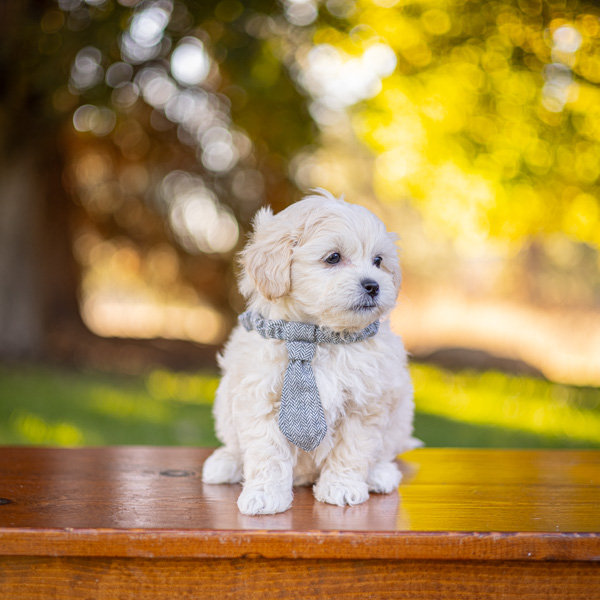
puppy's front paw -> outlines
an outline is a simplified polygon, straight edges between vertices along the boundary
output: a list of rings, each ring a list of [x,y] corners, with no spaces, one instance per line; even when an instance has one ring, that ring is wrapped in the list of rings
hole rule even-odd
[[[202,479],[204,483],[214,484],[237,483],[242,480],[242,468],[241,459],[226,448],[222,447],[217,449],[204,463],[202,474]]]
[[[367,480],[369,491],[376,493],[386,494],[396,490],[402,478],[402,474],[394,463],[376,463],[370,471]]]
[[[241,513],[248,515],[275,514],[286,511],[291,506],[293,495],[291,491],[287,492],[276,492],[272,491],[268,492],[260,489],[253,489],[249,487],[245,487],[238,499],[238,507]]]
[[[361,481],[347,480],[333,480],[321,478],[315,485],[313,489],[315,497],[319,501],[340,506],[351,505],[356,505],[365,502],[369,496],[368,487],[366,483]]]

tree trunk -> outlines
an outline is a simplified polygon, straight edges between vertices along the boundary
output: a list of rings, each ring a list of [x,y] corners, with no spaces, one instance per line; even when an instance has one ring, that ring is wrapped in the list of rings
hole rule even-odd
[[[73,206],[61,184],[62,164],[55,142],[42,144],[38,142],[20,146],[19,150],[3,162],[0,172],[0,357],[16,359],[32,359],[45,357],[50,350],[49,340],[64,328],[81,330],[83,326],[79,314],[77,299],[77,276],[71,249],[70,218]]]
[[[25,151],[21,151],[3,164],[0,175],[0,356],[15,358],[33,357],[40,354],[43,342],[43,319],[38,257],[40,253],[41,193],[36,175],[35,157]]]

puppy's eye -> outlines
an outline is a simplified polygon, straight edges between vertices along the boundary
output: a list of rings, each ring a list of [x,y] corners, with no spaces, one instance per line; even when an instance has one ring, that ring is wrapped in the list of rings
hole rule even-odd
[[[373,264],[378,268],[380,268],[383,260],[381,256],[376,256],[373,261]]]
[[[329,264],[335,264],[339,263],[341,259],[341,255],[339,253],[335,252],[334,252],[325,259],[325,262]]]

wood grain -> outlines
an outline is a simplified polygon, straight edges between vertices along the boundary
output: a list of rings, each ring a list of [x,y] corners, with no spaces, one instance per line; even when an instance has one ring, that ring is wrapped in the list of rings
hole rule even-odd
[[[600,532],[600,451],[491,451],[422,449],[405,455],[400,463],[405,477],[397,494],[373,495],[367,503],[351,508],[342,508],[314,502],[310,488],[296,488],[293,510],[274,516],[248,517],[240,514],[235,504],[241,488],[236,485],[206,485],[201,482],[201,465],[211,450],[185,448],[120,447],[67,449],[18,448],[0,448],[0,496],[11,500],[12,504],[0,506],[0,527],[160,529],[286,530],[301,531],[331,530],[396,532],[400,531],[559,532]]]
[[[90,598],[97,600],[163,600],[167,599],[212,600],[281,598],[297,600],[339,598],[346,600],[360,599],[415,600],[449,599],[506,600],[527,598],[533,600],[595,600],[600,597],[600,570],[590,563],[535,563],[501,562],[491,564],[486,562],[392,561],[341,561],[241,559],[178,560],[124,559],[66,559],[45,557],[24,559],[0,558],[0,589],[5,597],[11,600],[46,600],[53,598],[64,600],[80,600]]]
[[[241,487],[204,485],[199,475],[210,450],[191,448],[120,447],[69,449],[12,447],[0,449],[0,500],[0,543],[0,598],[15,600],[78,599],[285,598],[471,598],[600,599],[600,451],[503,451],[422,449],[403,456],[399,463],[405,477],[397,493],[373,496],[364,505],[343,508],[315,502],[309,487],[296,490],[292,509],[278,516],[248,517],[240,514],[235,503]]]

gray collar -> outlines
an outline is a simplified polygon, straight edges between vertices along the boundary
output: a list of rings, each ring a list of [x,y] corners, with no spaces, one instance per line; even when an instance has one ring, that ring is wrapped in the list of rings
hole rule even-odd
[[[358,332],[339,332],[307,323],[278,320],[267,320],[259,314],[248,311],[239,316],[239,321],[247,331],[256,330],[263,338],[286,340],[289,361],[284,377],[279,416],[279,427],[289,441],[307,451],[312,451],[320,444],[326,434],[327,428],[318,390],[311,365],[318,343],[348,344],[362,341],[375,335],[379,329],[379,321],[374,322]]]

